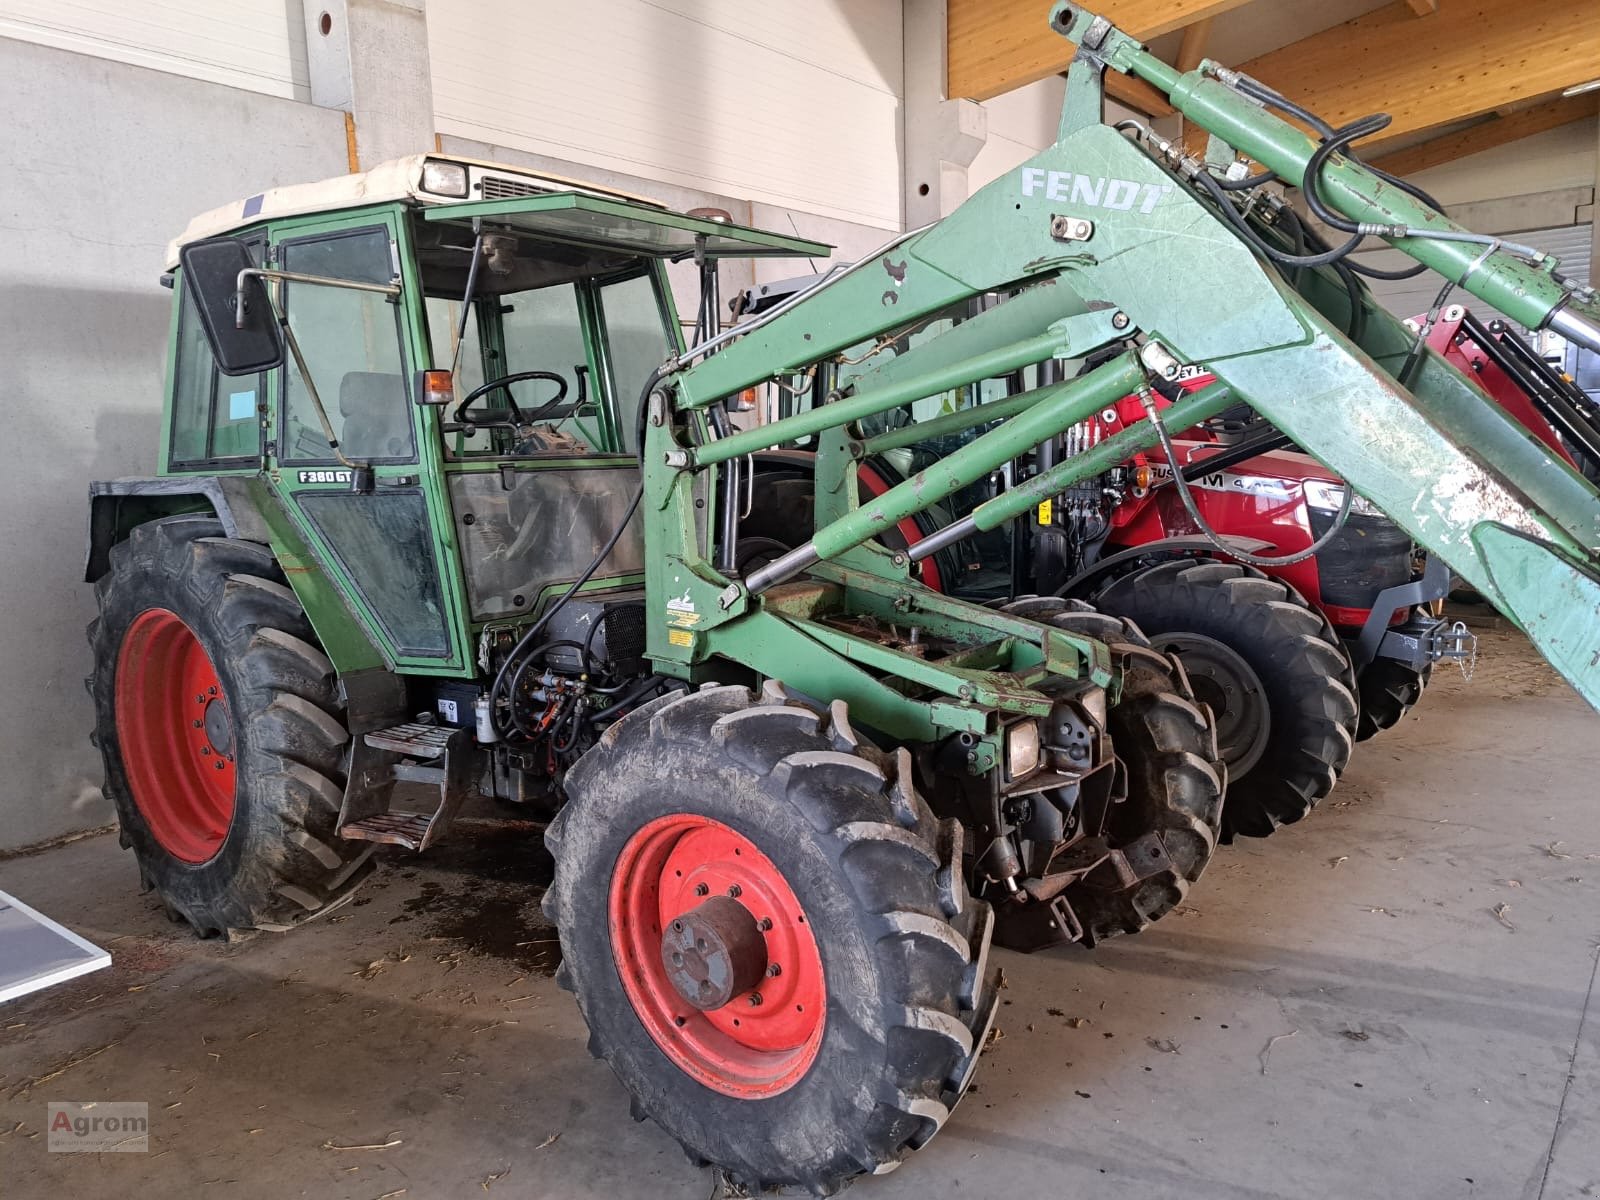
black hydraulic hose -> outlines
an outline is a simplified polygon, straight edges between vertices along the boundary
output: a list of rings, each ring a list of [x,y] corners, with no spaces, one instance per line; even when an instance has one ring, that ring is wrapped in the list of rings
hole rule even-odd
[[[1309,559],[1326,547],[1342,530],[1352,509],[1354,490],[1348,482],[1344,483],[1345,494],[1338,513],[1331,527],[1304,550],[1285,556],[1267,556],[1255,555],[1229,543],[1205,520],[1194,499],[1184,472],[1178,468],[1178,457],[1169,433],[1147,385],[1141,385],[1139,395],[1147,416],[1156,432],[1164,453],[1173,469],[1172,481],[1188,515],[1205,538],[1230,557],[1255,567],[1274,567],[1287,566]]]
[[[620,699],[616,701],[606,708],[591,715],[589,719],[591,723],[608,719],[635,702],[648,691],[664,683],[664,676],[652,675],[647,677]]]
[[[1318,116],[1255,80],[1243,76],[1239,82],[1240,90],[1261,102],[1297,118],[1314,129],[1325,141],[1336,137],[1336,131]],[[1381,169],[1363,162],[1363,166],[1391,185],[1409,194],[1443,214],[1445,209],[1426,191]],[[1423,263],[1394,273],[1353,263],[1349,267],[1359,274],[1372,278],[1394,280],[1413,278],[1427,269]],[[1313,164],[1309,166],[1301,185],[1313,210],[1326,220],[1318,206],[1322,198],[1316,188],[1320,165]],[[1348,228],[1336,222],[1328,222],[1345,232],[1352,232],[1354,225]],[[1362,161],[1347,148],[1345,154],[1354,161]],[[1386,119],[1380,129],[1389,123]],[[1259,182],[1267,181],[1263,175]]]
[[[1352,122],[1324,138],[1309,160],[1303,182],[1303,189],[1308,205],[1313,213],[1328,226],[1346,233],[1360,234],[1360,225],[1334,210],[1322,197],[1319,189],[1321,171],[1332,156],[1353,141],[1380,131],[1393,122],[1388,114],[1378,113]]]
[[[1234,206],[1216,179],[1202,171],[1194,177],[1211,196],[1227,221],[1254,247],[1271,260],[1287,267],[1317,267],[1329,264],[1349,254],[1365,237],[1361,234],[1355,234],[1344,244],[1320,254],[1299,256],[1278,249],[1263,239],[1249,224],[1247,220]]]
[[[513,727],[525,736],[529,736],[529,732],[522,724],[516,714],[515,707],[516,700],[523,676],[531,665],[545,656],[551,650],[561,647],[569,647],[579,650],[581,655],[583,648],[581,644],[571,640],[562,639],[544,643],[525,655],[511,676],[508,688],[510,699],[508,710]]]

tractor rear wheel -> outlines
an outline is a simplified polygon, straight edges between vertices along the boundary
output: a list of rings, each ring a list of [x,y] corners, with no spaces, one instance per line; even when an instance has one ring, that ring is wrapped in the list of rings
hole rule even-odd
[[[1179,657],[1200,701],[1212,709],[1229,780],[1222,836],[1264,836],[1305,816],[1332,789],[1350,757],[1359,712],[1353,670],[1332,626],[1287,585],[1240,564],[1186,560],[1158,564],[1118,578],[1092,598],[1096,607],[1134,620],[1158,649]]]
[[[1107,713],[1113,748],[1126,771],[1126,797],[1114,807],[1104,835],[1108,847],[1122,850],[1154,834],[1167,860],[1165,868],[1132,884],[1113,888],[1084,881],[1069,887],[1064,895],[1081,921],[1087,945],[1123,933],[1136,933],[1177,907],[1212,857],[1225,813],[1224,791],[1228,779],[1210,720],[1196,702],[1180,661],[1154,650],[1139,628],[1127,619],[1100,612],[1080,600],[1032,596],[997,605],[1002,611],[1105,642],[1123,678],[1119,700]]]
[[[117,808],[123,844],[134,851],[146,889],[154,888],[172,914],[206,936],[251,928],[283,929],[324,912],[347,897],[370,868],[370,844],[346,843],[336,836],[349,742],[332,665],[319,648],[301,607],[266,546],[224,537],[221,522],[205,516],[179,516],[143,524],[111,551],[109,571],[95,585],[100,616],[88,628],[95,666],[88,682],[96,711],[95,739],[104,760],[105,793]]]
[[[1359,676],[1360,717],[1355,737],[1357,741],[1364,741],[1396,725],[1420,699],[1431,677],[1433,663],[1428,663],[1420,672],[1396,660],[1379,658],[1369,663]]]
[[[909,753],[886,755],[856,740],[840,702],[828,716],[790,702],[771,684],[759,703],[745,687],[715,687],[653,700],[611,727],[566,778],[569,801],[545,834],[557,866],[544,908],[558,928],[565,959],[557,980],[574,993],[591,1031],[590,1051],[607,1062],[633,1098],[634,1116],[654,1118],[696,1161],[717,1165],[752,1194],[779,1184],[829,1193],[856,1174],[886,1172],[938,1130],[969,1081],[995,1008],[995,986],[985,967],[993,913],[966,893],[958,824],[936,820],[913,788]]]

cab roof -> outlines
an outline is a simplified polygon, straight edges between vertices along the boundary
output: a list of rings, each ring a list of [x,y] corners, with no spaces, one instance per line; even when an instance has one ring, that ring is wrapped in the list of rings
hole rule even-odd
[[[437,153],[412,155],[386,162],[369,170],[312,183],[277,187],[194,216],[182,234],[166,246],[166,270],[177,265],[180,247],[266,221],[293,216],[332,212],[373,204],[401,201],[427,207],[430,219],[479,216],[504,218],[508,225],[537,228],[538,216],[529,211],[549,208],[541,199],[566,209],[577,205],[586,211],[562,218],[548,213],[547,220],[593,219],[601,209],[614,220],[629,211],[638,218],[626,224],[676,227],[679,233],[706,232],[722,243],[721,252],[766,255],[826,256],[832,248],[823,244],[724,224],[719,227],[703,219],[672,213],[657,200],[613,188],[493,162]],[[424,169],[431,164],[465,167],[467,182],[465,194],[448,195],[426,189]],[[665,244],[652,248],[659,254],[670,249]]]

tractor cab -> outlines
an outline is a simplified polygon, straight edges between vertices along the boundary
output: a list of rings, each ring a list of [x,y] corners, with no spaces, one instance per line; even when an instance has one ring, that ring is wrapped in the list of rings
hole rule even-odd
[[[176,300],[164,475],[261,475],[308,552],[339,591],[358,629],[390,670],[471,677],[485,626],[528,620],[577,578],[625,513],[638,484],[639,408],[644,381],[683,345],[665,267],[691,257],[713,272],[719,257],[828,254],[826,246],[668,210],[641,197],[465,159],[416,155],[359,175],[264,193],[197,218],[170,251]],[[640,522],[634,520],[607,559],[597,590],[638,586],[644,568]],[[319,627],[319,636],[336,647],[351,641]]]

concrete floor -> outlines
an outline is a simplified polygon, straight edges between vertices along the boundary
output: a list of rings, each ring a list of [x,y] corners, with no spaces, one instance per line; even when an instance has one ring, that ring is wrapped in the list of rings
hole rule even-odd
[[[1186,907],[1141,937],[1027,958],[997,951],[1007,981],[1001,1027],[970,1096],[936,1140],[896,1174],[856,1185],[861,1200],[923,1200],[1008,1194],[1190,1200],[1280,1197],[1577,1197],[1600,1193],[1600,1020],[1587,1020],[1600,930],[1600,722],[1514,635],[1489,629],[1474,683],[1445,667],[1414,719],[1359,752],[1340,789],[1308,823],[1223,851]],[[632,1123],[621,1087],[587,1053],[577,1009],[549,978],[557,950],[536,903],[550,865],[534,830],[479,825],[422,860],[391,858],[350,907],[289,936],[261,935],[232,945],[192,940],[137,891],[133,863],[108,835],[0,864],[0,885],[111,949],[114,968],[0,1009],[0,1196],[396,1197],[705,1198],[715,1187],[654,1125]],[[148,1100],[151,1152],[95,1156],[45,1153],[44,1104],[48,1100]]]

